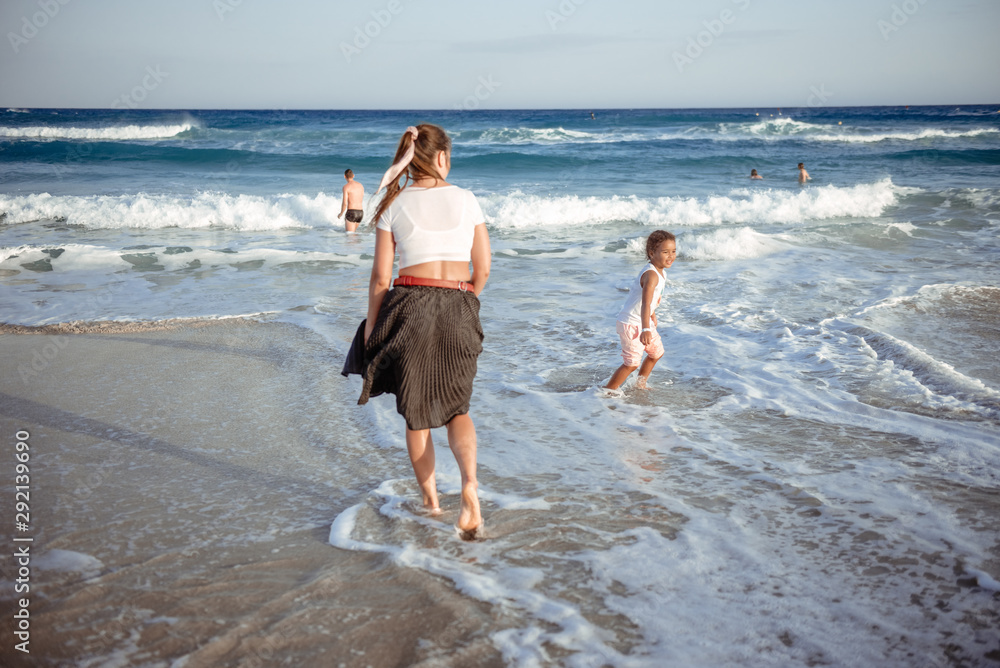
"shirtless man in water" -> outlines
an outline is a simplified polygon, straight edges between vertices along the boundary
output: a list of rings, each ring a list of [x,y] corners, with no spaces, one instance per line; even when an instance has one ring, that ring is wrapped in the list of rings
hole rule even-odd
[[[798,163],[799,174],[798,179],[799,183],[804,183],[809,180],[812,180],[805,168],[804,163]]]
[[[364,189],[363,185],[354,180],[354,172],[349,169],[345,171],[345,178],[347,182],[343,188],[343,199],[341,212],[336,216],[339,219],[346,214],[345,221],[345,227],[347,232],[354,232],[361,221],[363,217],[362,203],[363,201]]]

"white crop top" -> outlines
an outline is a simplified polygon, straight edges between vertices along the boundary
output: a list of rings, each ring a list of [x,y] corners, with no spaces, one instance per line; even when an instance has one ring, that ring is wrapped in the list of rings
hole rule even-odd
[[[392,232],[399,255],[399,268],[438,260],[467,262],[471,261],[471,251],[476,225],[486,222],[481,209],[472,191],[452,185],[430,189],[411,186],[405,187],[379,219],[376,228]]]

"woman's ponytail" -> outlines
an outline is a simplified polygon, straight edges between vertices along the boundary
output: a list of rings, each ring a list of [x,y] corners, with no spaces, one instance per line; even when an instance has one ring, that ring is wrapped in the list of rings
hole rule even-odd
[[[444,129],[432,124],[422,124],[415,127],[417,135],[414,139],[412,131],[405,132],[399,142],[393,161],[394,165],[404,160],[412,144],[412,158],[405,168],[406,180],[401,187],[399,181],[400,173],[393,178],[391,174],[388,182],[385,187],[385,193],[379,203],[372,221],[374,226],[384,213],[404,188],[414,181],[423,178],[441,179],[435,164],[437,154],[443,151],[449,155],[451,150],[451,141]]]

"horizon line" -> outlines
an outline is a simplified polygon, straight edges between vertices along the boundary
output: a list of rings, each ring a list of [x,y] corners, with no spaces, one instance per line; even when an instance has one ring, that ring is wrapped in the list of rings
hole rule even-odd
[[[283,107],[169,107],[123,109],[123,108],[87,106],[73,107],[34,107],[0,104],[7,111],[14,109],[31,111],[80,110],[133,112],[192,111],[273,111],[296,112],[305,111],[328,112],[424,112],[470,114],[512,111],[572,111],[576,112],[617,111],[737,110],[783,110],[822,110],[887,108],[980,107],[1000,107],[1000,102],[990,103],[903,104],[852,105],[834,106],[732,106],[712,107],[696,106],[674,107],[511,107],[484,109],[424,108],[342,108],[310,107],[293,108]]]

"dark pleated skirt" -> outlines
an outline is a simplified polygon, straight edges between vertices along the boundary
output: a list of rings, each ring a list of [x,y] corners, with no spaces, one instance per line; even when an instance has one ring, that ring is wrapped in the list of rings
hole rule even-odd
[[[483,334],[479,319],[480,302],[473,292],[420,286],[402,286],[390,289],[383,302],[373,331],[366,346],[363,339],[364,322],[359,328],[344,366],[343,375],[360,372],[363,378],[363,389],[357,404],[366,404],[369,398],[386,393],[395,394],[397,410],[404,418],[409,429],[416,430],[441,427],[454,417],[468,412],[477,368],[477,359],[482,350]]]

